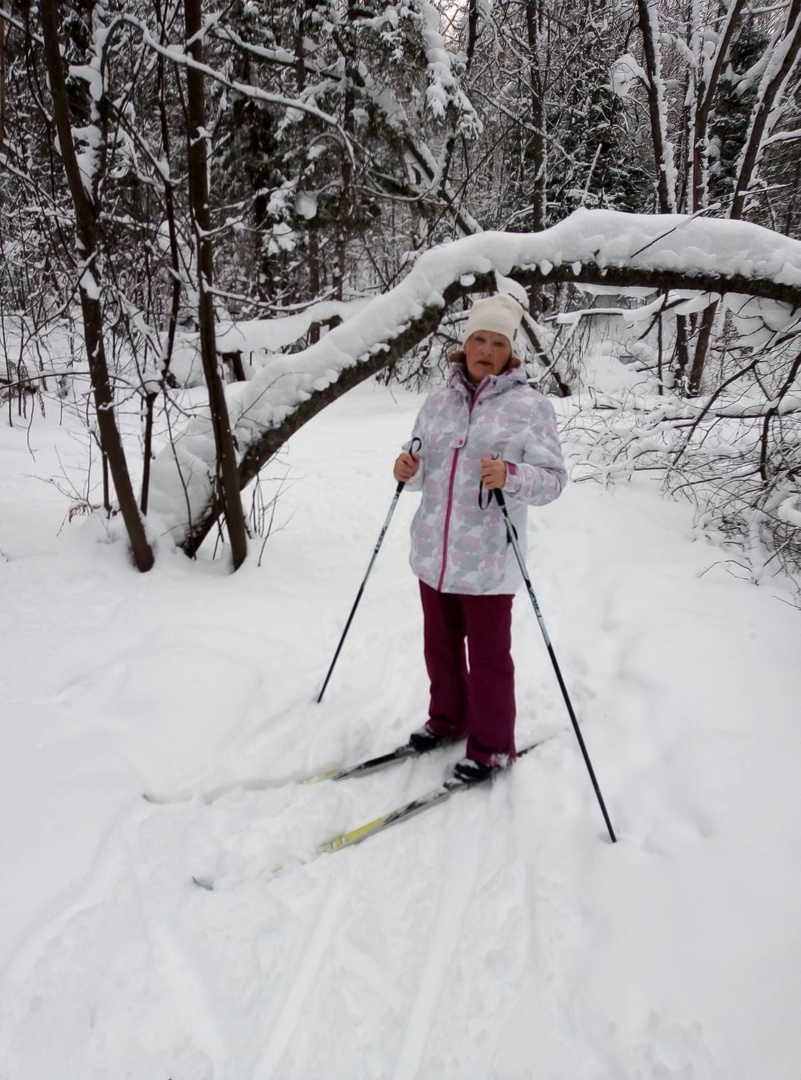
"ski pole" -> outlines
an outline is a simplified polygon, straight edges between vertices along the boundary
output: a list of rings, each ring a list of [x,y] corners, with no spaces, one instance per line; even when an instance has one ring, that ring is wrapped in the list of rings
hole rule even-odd
[[[397,485],[396,491],[374,549],[366,572],[357,594],[318,697],[317,703],[321,702],[361,599],[370,575],[386,534],[397,505],[400,496],[405,486],[405,482],[401,481]],[[410,453],[417,453],[422,447],[422,441],[415,436],[410,445]],[[417,449],[414,444],[418,444]]]
[[[575,734],[599,804],[612,843],[617,841],[583,737],[548,633],[518,542],[517,535],[508,513],[504,496],[501,489],[495,488],[493,492],[504,517],[508,538],[514,550],[549,656],[570,717]]]

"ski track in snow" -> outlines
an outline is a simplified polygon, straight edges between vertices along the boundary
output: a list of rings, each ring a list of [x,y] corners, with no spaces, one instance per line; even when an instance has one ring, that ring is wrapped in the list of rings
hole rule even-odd
[[[49,543],[0,531],[7,615],[0,613],[11,662],[0,680],[6,715],[6,818],[17,830],[0,848],[22,900],[4,899],[5,958],[0,973],[0,1080],[533,1080],[797,1080],[801,944],[796,933],[801,871],[785,854],[801,845],[801,809],[795,778],[801,742],[789,702],[799,699],[797,611],[722,574],[693,578],[720,555],[690,542],[687,509],[663,502],[647,484],[611,491],[574,484],[554,507],[531,517],[533,580],[620,842],[610,844],[525,593],[514,603],[520,744],[545,733],[550,740],[492,785],[470,791],[358,847],[308,862],[319,843],[436,786],[459,751],[435,754],[359,780],[307,785],[295,779],[388,750],[420,722],[426,699],[417,595],[406,561],[412,499],[403,499],[323,705],[314,700],[392,495],[391,464],[420,400],[365,386],[343,399],[300,433],[287,454],[298,481],[285,499],[293,520],[268,541],[264,565],[233,576],[168,555],[147,580],[133,577],[118,544],[94,543],[92,522]],[[22,660],[36,651],[51,658],[30,686]],[[213,893],[194,887],[192,874],[214,879]]]
[[[433,924],[427,934],[425,961],[406,1021],[397,1064],[393,1073],[394,1080],[412,1080],[418,1076],[430,1029],[437,1022],[439,999],[447,990],[448,972],[452,965],[453,955],[459,945],[468,906],[472,898],[481,861],[482,847],[486,837],[486,820],[475,834],[460,830],[453,844],[445,854],[441,885]],[[465,809],[450,807],[451,814]]]
[[[254,1073],[255,1080],[270,1080],[287,1074],[278,1067],[290,1047],[303,1014],[303,1005],[318,976],[321,962],[335,935],[339,918],[348,896],[344,882],[336,882],[326,899],[324,911],[316,919],[307,950],[301,961],[296,975],[285,992],[284,1002],[277,1016],[266,1048],[260,1057]]]

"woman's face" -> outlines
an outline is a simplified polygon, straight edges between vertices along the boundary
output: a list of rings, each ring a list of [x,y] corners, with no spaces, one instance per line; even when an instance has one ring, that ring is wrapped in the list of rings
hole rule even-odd
[[[512,356],[512,349],[509,341],[504,335],[491,331],[478,330],[471,334],[463,346],[468,377],[472,383],[477,385],[487,375],[498,375],[504,370]]]

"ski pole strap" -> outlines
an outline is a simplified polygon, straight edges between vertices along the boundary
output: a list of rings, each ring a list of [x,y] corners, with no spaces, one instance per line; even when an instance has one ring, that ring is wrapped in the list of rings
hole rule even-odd
[[[422,449],[422,439],[416,435],[412,439],[409,445],[409,453],[412,454],[419,453]],[[403,491],[406,482],[402,481],[399,481],[396,489],[396,495],[399,495]]]

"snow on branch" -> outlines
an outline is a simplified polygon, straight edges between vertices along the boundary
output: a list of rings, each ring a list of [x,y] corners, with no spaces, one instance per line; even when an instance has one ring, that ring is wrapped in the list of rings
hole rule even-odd
[[[562,280],[593,287],[697,290],[726,297],[735,320],[748,295],[771,301],[771,328],[792,324],[801,305],[801,243],[751,223],[677,215],[637,215],[601,210],[579,210],[547,231],[525,234],[486,232],[436,247],[421,256],[405,279],[390,291],[360,305],[350,317],[315,344],[293,355],[273,355],[252,381],[227,387],[227,399],[239,455],[241,483],[245,485],[294,430],[347,390],[408,351],[436,329],[449,307],[465,295],[494,289],[497,274],[525,287]],[[153,466],[151,507],[162,529],[193,551],[214,520],[214,444],[210,419],[196,417],[177,443],[158,454]],[[261,336],[257,324],[247,324],[247,348],[271,350],[274,323],[265,321]],[[228,347],[236,347],[236,328],[227,331]]]
[[[461,127],[467,135],[479,135],[483,126],[470,101],[460,88],[451,70],[451,56],[439,31],[440,16],[436,6],[425,1],[420,3],[425,41],[429,84],[426,96],[427,103],[433,114],[438,117],[444,117],[449,106],[454,104],[461,116]]]
[[[246,98],[268,104],[279,105],[289,110],[308,114],[334,128],[339,132],[348,151],[352,155],[351,142],[338,120],[316,106],[313,99],[313,91],[309,91],[309,101],[305,92],[293,97],[266,92],[257,86],[229,79],[220,71],[191,57],[182,45],[162,45],[152,34],[147,26],[141,20],[130,14],[116,16],[115,20],[109,27],[109,33],[118,25],[125,24],[139,30],[143,43],[155,52],[176,65],[198,71],[214,82]]]

